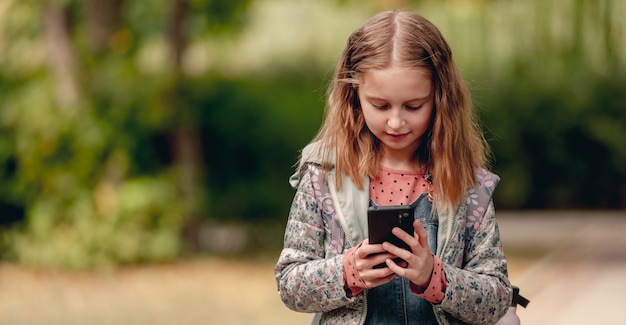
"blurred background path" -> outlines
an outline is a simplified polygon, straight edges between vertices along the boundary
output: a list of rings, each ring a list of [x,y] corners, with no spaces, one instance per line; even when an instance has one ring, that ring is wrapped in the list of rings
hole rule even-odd
[[[145,266],[108,273],[56,273],[31,270],[7,264],[0,265],[0,325],[140,324],[308,324],[309,315],[292,312],[283,306],[276,293],[272,270],[274,259],[252,262],[207,258],[161,266]],[[624,309],[626,285],[626,212],[541,212],[522,213],[501,212],[498,216],[506,253],[508,257],[512,282],[521,288],[521,294],[531,300],[527,309],[517,308],[523,325],[534,324],[626,324]]]
[[[512,281],[521,288],[521,294],[532,300],[527,309],[517,308],[523,324],[626,324],[626,314],[624,310],[626,303],[626,218],[626,212],[536,212],[523,214],[500,214],[500,227],[506,251],[511,251],[512,264],[514,268],[511,275]],[[540,258],[534,262],[518,265],[515,261],[518,256],[523,256],[523,251],[539,253]]]

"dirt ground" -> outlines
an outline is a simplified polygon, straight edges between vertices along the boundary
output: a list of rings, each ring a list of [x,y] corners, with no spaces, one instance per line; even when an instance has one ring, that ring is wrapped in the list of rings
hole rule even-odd
[[[154,325],[191,324],[307,324],[311,315],[291,311],[284,306],[277,295],[273,275],[274,261],[256,262],[234,261],[207,258],[201,260],[182,262],[170,265],[130,268],[107,273],[59,273],[39,271],[8,264],[0,265],[0,325],[59,325],[90,324],[94,325],[125,324],[130,325],[149,324]],[[525,263],[520,262],[511,263],[513,274]]]
[[[106,273],[55,273],[32,270],[12,265],[0,265],[0,325],[21,325],[126,324],[130,325],[141,324],[289,324],[305,323],[309,316],[289,311],[283,306],[276,292],[273,276],[273,262],[249,262],[229,261],[210,259],[182,262],[177,264],[127,269]]]

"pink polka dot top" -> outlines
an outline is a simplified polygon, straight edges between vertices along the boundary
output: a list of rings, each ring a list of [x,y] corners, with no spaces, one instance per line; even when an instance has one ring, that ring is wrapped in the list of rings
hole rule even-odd
[[[432,185],[424,179],[424,172],[420,171],[406,171],[396,170],[381,166],[379,176],[370,180],[370,198],[377,204],[382,206],[397,205],[408,205],[414,202],[421,194],[432,190]]]

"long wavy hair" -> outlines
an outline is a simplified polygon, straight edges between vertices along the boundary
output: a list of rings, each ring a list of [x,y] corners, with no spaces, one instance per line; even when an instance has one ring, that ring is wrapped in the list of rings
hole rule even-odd
[[[363,189],[363,177],[373,177],[378,176],[382,154],[379,141],[366,126],[358,96],[360,77],[367,71],[389,68],[393,64],[408,68],[424,68],[431,73],[434,98],[434,108],[431,123],[423,138],[421,147],[415,152],[414,161],[416,165],[425,165],[432,175],[434,207],[437,212],[452,212],[463,199],[467,190],[475,185],[477,168],[487,168],[488,147],[477,123],[469,92],[453,60],[451,49],[436,26],[418,14],[402,11],[385,11],[374,16],[350,35],[327,92],[325,119],[314,140],[321,143],[319,155],[329,162],[324,168],[330,168],[332,161],[338,175],[347,175],[359,188]],[[337,177],[337,186],[341,188],[341,177]]]

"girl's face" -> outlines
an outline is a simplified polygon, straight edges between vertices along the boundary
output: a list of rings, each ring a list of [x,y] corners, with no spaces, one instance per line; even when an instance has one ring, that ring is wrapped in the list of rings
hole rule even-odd
[[[383,157],[381,163],[390,168],[408,168],[416,151],[422,143],[422,138],[430,124],[434,105],[431,76],[428,70],[421,68],[414,68],[410,69],[391,66],[393,67],[380,70],[372,70],[362,74],[358,94],[365,122],[369,129],[381,142]]]

